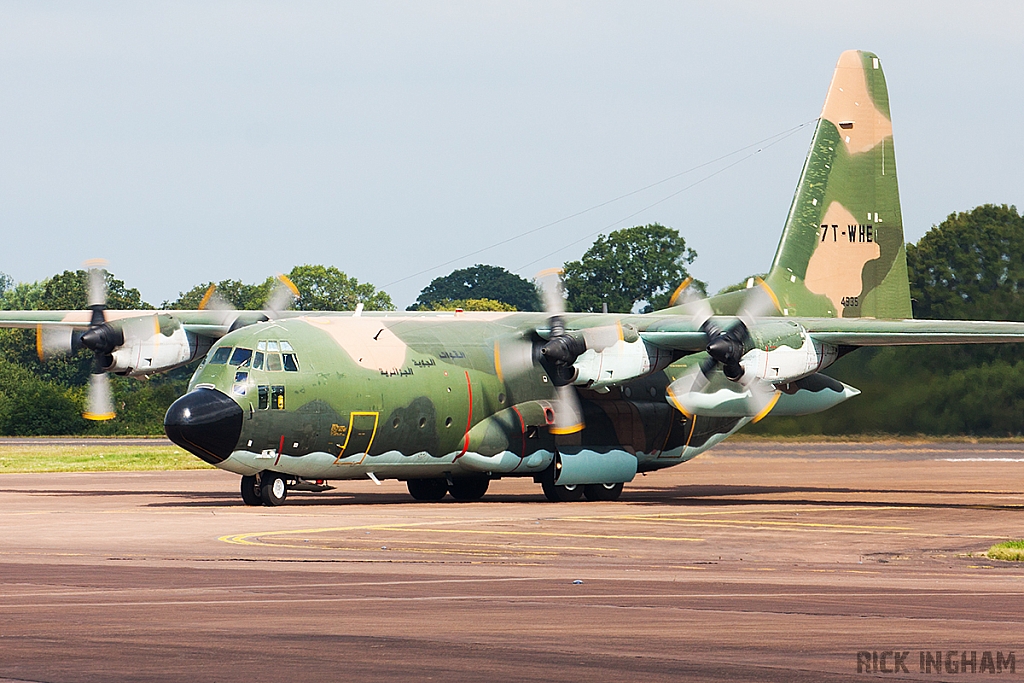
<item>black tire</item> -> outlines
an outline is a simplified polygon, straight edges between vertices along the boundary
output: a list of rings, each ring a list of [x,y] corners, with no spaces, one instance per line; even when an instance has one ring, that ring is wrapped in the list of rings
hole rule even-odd
[[[250,506],[257,506],[262,504],[262,493],[261,489],[260,474],[255,475],[247,475],[241,477],[241,496],[245,505]]]
[[[453,478],[451,483],[448,487],[449,492],[455,500],[465,502],[472,501],[476,501],[482,498],[488,489],[490,479],[483,477],[463,477],[461,478]]]
[[[580,500],[583,495],[583,486],[562,486],[554,484],[554,468],[550,467],[542,474],[541,481],[542,487],[544,494],[548,501],[553,502],[572,502]]]
[[[269,472],[264,472],[261,477],[261,500],[263,505],[272,507],[277,506],[283,503],[287,495],[287,485],[284,477],[280,474]]]
[[[436,479],[411,479],[407,481],[407,486],[410,494],[415,500],[423,502],[436,502],[442,500],[448,492],[448,488],[445,479],[438,478]]]
[[[583,487],[586,498],[591,501],[613,501],[619,498],[623,489],[623,483],[617,483],[615,484],[589,484]]]

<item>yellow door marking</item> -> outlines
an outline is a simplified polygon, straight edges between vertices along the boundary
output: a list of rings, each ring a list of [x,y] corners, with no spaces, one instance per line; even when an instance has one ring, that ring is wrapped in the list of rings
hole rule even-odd
[[[357,465],[362,463],[373,442],[378,425],[379,419],[379,412],[367,411],[354,411],[350,413],[350,421],[345,440],[336,459],[332,464],[336,465],[343,458],[353,432],[355,431],[354,426],[354,421],[357,416],[374,416],[374,423],[370,438],[363,453],[363,457],[357,462],[348,462],[339,464],[352,465]]]

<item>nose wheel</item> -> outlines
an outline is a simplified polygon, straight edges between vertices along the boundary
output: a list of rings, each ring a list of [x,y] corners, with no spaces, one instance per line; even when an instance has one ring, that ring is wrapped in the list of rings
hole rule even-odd
[[[260,479],[260,474],[255,475],[246,475],[241,477],[241,497],[246,506],[258,506],[262,504],[262,497]]]
[[[279,474],[271,472],[264,472],[261,477],[261,498],[263,505],[272,507],[277,506],[283,503],[287,495],[287,485],[285,479]]]
[[[244,503],[249,506],[256,506],[261,505],[273,507],[283,503],[287,495],[288,485],[283,475],[271,472],[261,472],[255,475],[246,475],[241,478],[241,496]]]

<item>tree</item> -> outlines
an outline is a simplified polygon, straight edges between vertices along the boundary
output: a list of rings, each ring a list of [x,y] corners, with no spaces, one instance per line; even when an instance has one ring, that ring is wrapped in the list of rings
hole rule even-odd
[[[689,274],[687,268],[697,257],[696,251],[686,246],[685,239],[675,230],[656,223],[614,231],[607,236],[600,236],[580,260],[565,263],[563,279],[569,306],[572,310],[598,312],[606,302],[610,312],[630,313],[638,303],[645,302],[642,313],[665,307],[673,291]],[[705,283],[696,283],[703,289]]]
[[[233,280],[229,279],[218,282],[209,282],[197,285],[189,290],[179,294],[179,298],[170,302],[165,302],[160,308],[175,310],[195,310],[199,308],[210,287],[213,286],[219,297],[237,310],[258,310],[263,308],[273,284],[274,278],[270,278],[259,284],[246,284],[239,280]]]
[[[359,282],[333,266],[313,265],[295,266],[288,275],[299,291],[300,297],[294,306],[299,310],[308,311],[332,311],[353,310],[359,302],[368,310],[394,310],[395,308],[389,295],[385,292],[376,290],[372,284]]]
[[[394,304],[385,292],[376,290],[373,285],[359,282],[333,266],[313,265],[294,266],[288,275],[299,291],[300,297],[294,304],[295,309],[305,311],[320,311],[353,310],[358,303],[363,303],[367,310],[394,310]],[[175,301],[163,303],[164,309],[186,310],[198,309],[210,286],[215,286],[216,291],[222,299],[238,310],[258,310],[264,308],[272,291],[277,285],[277,278],[269,277],[259,284],[247,284],[237,280],[225,280],[215,283],[210,282],[198,285],[183,293]]]
[[[82,310],[88,307],[87,282],[87,273],[83,270],[65,271],[48,279],[44,283],[42,296],[38,306],[41,310]],[[143,301],[139,290],[126,287],[124,281],[116,279],[109,271],[105,276],[107,288],[106,307],[112,309],[153,309],[151,305]]]
[[[439,311],[452,311],[456,310],[471,311],[517,311],[515,307],[503,302],[491,299],[481,298],[483,299],[471,299],[436,301],[431,303],[420,310]]]
[[[422,290],[417,300],[408,310],[432,310],[430,306],[436,302],[475,299],[490,299],[507,304],[521,311],[534,311],[541,310],[541,303],[536,286],[527,280],[498,266],[478,264],[473,267],[455,270],[447,276],[436,278]]]
[[[47,435],[80,433],[87,428],[87,421],[81,417],[81,402],[73,391],[64,386],[43,380],[24,368],[0,358],[0,435]]]
[[[0,297],[0,307],[4,310],[36,310],[40,308],[46,281],[30,283],[19,283],[6,289]]]
[[[1024,217],[1020,216],[1014,206],[985,204],[970,211],[948,215],[946,220],[929,230],[916,245],[907,245],[907,256],[915,318],[950,319],[1024,320]]]
[[[10,289],[14,286],[13,278],[5,273],[0,272],[0,298]]]

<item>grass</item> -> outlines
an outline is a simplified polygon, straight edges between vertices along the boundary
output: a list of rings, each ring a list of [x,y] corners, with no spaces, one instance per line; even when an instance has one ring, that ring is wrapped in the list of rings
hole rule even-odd
[[[1010,561],[1024,561],[1024,540],[1014,540],[996,544],[990,547],[986,554],[990,559]]]
[[[212,467],[178,447],[165,445],[143,446],[92,446],[19,445],[0,447],[0,474],[7,473],[87,472],[207,469]]]

